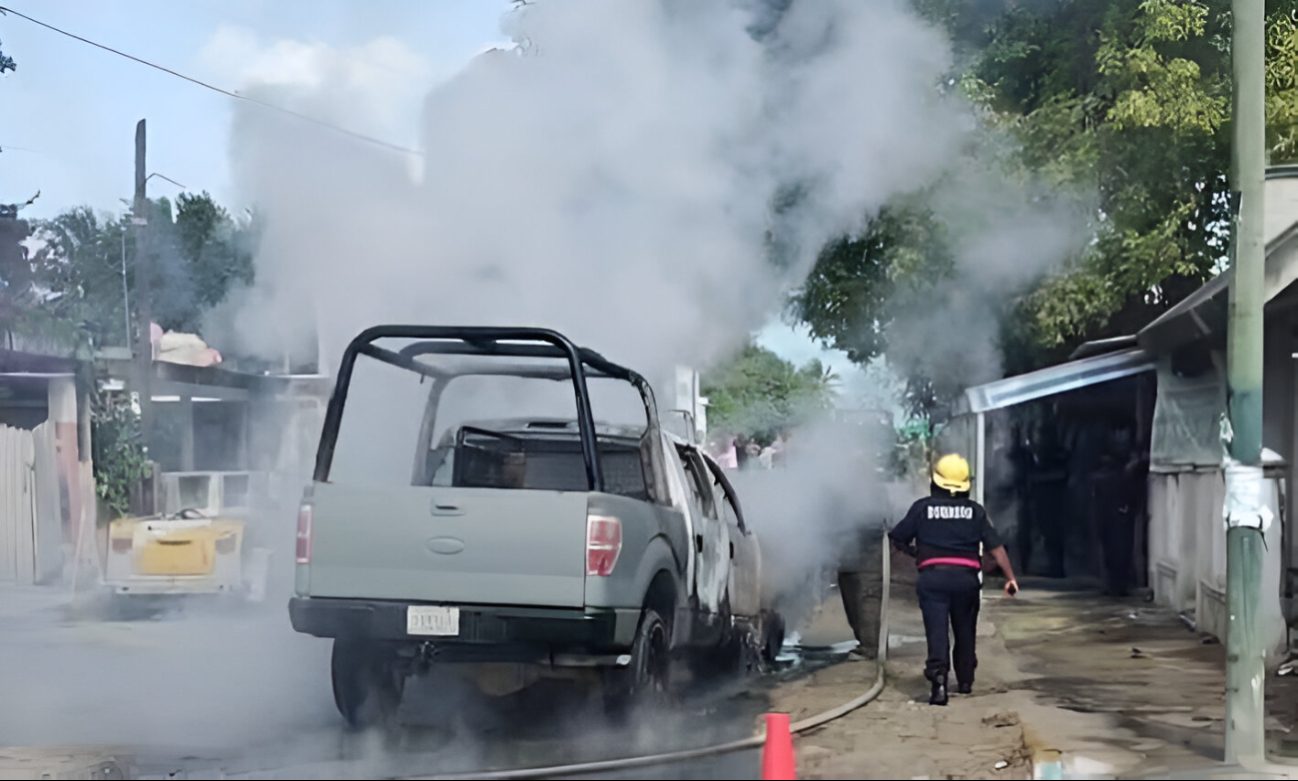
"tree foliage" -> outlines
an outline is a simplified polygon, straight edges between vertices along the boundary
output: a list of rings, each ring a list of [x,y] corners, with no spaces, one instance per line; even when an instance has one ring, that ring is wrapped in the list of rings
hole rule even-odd
[[[135,272],[137,235],[128,216],[103,217],[84,205],[34,225],[39,247],[31,259],[34,283],[42,292],[39,311],[80,328],[97,344],[127,344],[127,298],[132,309],[136,307]],[[250,284],[253,278],[252,252],[258,231],[253,218],[235,220],[205,192],[201,195],[181,194],[174,205],[165,198],[150,202],[145,246],[153,270],[150,300],[152,317],[164,328],[185,331],[198,330],[203,314],[238,286]]]
[[[105,216],[84,205],[32,225],[35,253],[12,252],[0,257],[0,320],[26,336],[42,329],[57,331],[63,344],[128,345],[139,301],[135,284],[138,237],[130,215]],[[182,194],[174,204],[165,199],[149,202],[144,247],[153,272],[150,291],[151,315],[164,329],[197,331],[204,314],[237,287],[253,281],[252,252],[258,232],[254,218],[234,219],[205,192],[200,195]],[[93,412],[93,437],[96,484],[101,498],[116,516],[128,512],[131,489],[148,473],[148,456],[139,440],[138,415],[120,395],[97,398]]]
[[[768,445],[783,429],[798,425],[830,408],[836,395],[837,376],[815,359],[800,368],[762,347],[750,345],[729,361],[709,371],[702,377],[701,393],[708,398],[709,428],[736,435],[744,435]]]
[[[35,302],[35,294],[33,288],[33,270],[22,242],[29,236],[30,229],[27,221],[0,218],[0,324],[4,324],[4,336],[9,338],[10,332]]]
[[[947,225],[920,194],[895,199],[870,221],[862,235],[837,239],[824,247],[810,275],[789,300],[790,313],[807,326],[812,337],[843,353],[860,366],[886,354],[895,359],[894,367],[902,374],[901,399],[911,417],[927,421],[935,415],[945,393],[942,383],[920,363],[891,349],[893,330],[911,309],[925,307],[924,297],[936,290],[936,282],[947,277],[955,266]]]
[[[1229,222],[1230,98],[1230,3],[1162,0],[1079,0],[1013,8],[1001,14],[985,31],[983,54],[967,75],[966,83],[1018,142],[1023,165],[1048,176],[1055,184],[1098,193],[1100,217],[1092,250],[1043,284],[1023,309],[1037,343],[1047,346],[1070,346],[1090,338],[1131,333],[1205,282],[1224,259]],[[1294,0],[1267,1],[1268,140],[1273,163],[1293,159],[1298,99],[1294,68],[1298,51]]]
[[[951,80],[976,104],[987,130],[1006,141],[995,161],[1011,176],[1040,179],[1059,190],[1094,200],[1092,238],[1084,250],[1024,291],[1008,291],[999,314],[999,345],[1006,370],[1018,373],[1064,357],[1082,341],[1132,333],[1208,280],[1224,261],[1230,221],[1230,14],[1227,0],[1045,0],[1028,4],[999,0],[912,0],[919,12],[951,33],[957,58]],[[940,184],[898,199],[869,220],[861,235],[845,237],[826,245],[807,284],[792,300],[792,311],[817,337],[861,363],[889,351],[890,333],[917,290],[951,284],[951,252],[965,238],[930,207]],[[1298,160],[1298,0],[1266,0],[1267,139],[1272,163]],[[943,390],[925,387],[932,377],[904,372],[914,408],[937,402]]]
[[[97,399],[92,410],[94,427],[92,441],[96,489],[99,496],[110,509],[113,517],[121,517],[129,513],[131,492],[149,473],[148,457],[141,442],[138,414],[121,395],[104,395]]]
[[[0,49],[0,75],[3,75],[7,71],[13,71],[17,68],[15,61],[10,57],[5,55],[2,49]],[[0,11],[0,15],[4,15],[2,11]]]

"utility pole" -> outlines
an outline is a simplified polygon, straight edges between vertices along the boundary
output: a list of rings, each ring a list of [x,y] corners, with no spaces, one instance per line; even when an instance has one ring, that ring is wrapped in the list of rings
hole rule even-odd
[[[143,118],[137,124],[135,140],[135,181],[133,214],[132,221],[135,233],[135,279],[137,295],[137,324],[136,347],[137,390],[141,413],[141,437],[146,450],[150,444],[153,425],[153,412],[151,400],[152,351],[151,328],[152,321],[150,304],[151,266],[147,245],[147,222],[149,209],[146,193],[146,122]]]
[[[1226,474],[1227,598],[1228,608],[1225,749],[1227,763],[1256,764],[1265,760],[1264,696],[1265,662],[1258,624],[1259,607],[1265,597],[1261,587],[1264,545],[1263,533],[1270,516],[1263,503],[1262,443],[1263,331],[1265,252],[1263,231],[1265,172],[1264,4],[1258,0],[1232,0],[1232,50],[1233,96],[1231,184],[1237,207],[1233,236],[1233,278],[1230,289],[1228,340],[1228,366],[1230,441]]]
[[[124,336],[126,346],[129,347],[131,343],[131,314],[127,270],[125,228],[123,227],[120,237],[121,247],[121,272],[123,288],[124,302],[125,329]]]

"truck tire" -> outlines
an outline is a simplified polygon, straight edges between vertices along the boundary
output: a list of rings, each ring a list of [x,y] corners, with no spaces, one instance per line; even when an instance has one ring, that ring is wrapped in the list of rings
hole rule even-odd
[[[669,695],[671,662],[670,653],[670,627],[654,608],[644,608],[632,645],[630,662],[627,667],[610,671],[612,673],[606,681],[605,702],[609,715],[616,719],[624,719],[633,708],[662,705]]]
[[[735,627],[728,589],[721,600],[718,616],[722,629],[717,646],[695,649],[690,655],[690,667],[695,680],[705,685],[720,682],[748,672],[749,664],[748,647],[753,644],[749,637],[751,633],[747,628]]]
[[[399,668],[393,655],[370,643],[336,638],[334,642],[331,663],[331,679],[336,706],[350,728],[358,730],[376,727],[387,727],[393,724],[403,696],[405,675]]]
[[[764,614],[762,625],[762,653],[763,661],[770,666],[774,666],[783,646],[785,631],[785,627],[782,617],[777,613],[772,611]]]

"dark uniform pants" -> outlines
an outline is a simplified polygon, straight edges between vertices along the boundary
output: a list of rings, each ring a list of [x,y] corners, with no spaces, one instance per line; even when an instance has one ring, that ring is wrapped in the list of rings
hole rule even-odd
[[[932,682],[940,675],[945,681],[952,666],[948,627],[954,636],[954,669],[958,683],[972,685],[977,662],[975,646],[977,621],[980,605],[980,584],[977,570],[970,567],[936,565],[921,569],[918,575],[917,591],[927,638],[928,656],[925,669],[925,677]]]
[[[1125,596],[1129,593],[1134,575],[1135,515],[1130,506],[1113,509],[1106,513],[1101,522],[1103,562],[1107,593],[1114,596]]]
[[[860,653],[867,659],[876,659],[879,640],[883,568],[882,563],[883,540],[870,540],[864,544],[859,560],[839,572],[838,583],[847,619],[855,637],[859,642]]]

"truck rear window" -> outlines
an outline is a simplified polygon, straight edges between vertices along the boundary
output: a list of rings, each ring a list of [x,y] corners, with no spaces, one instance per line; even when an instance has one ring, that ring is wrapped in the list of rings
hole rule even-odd
[[[448,444],[431,452],[429,462],[429,484],[454,487],[585,492],[589,487],[579,441],[573,438],[519,436],[474,430],[462,434],[457,444]],[[641,500],[649,500],[641,454],[637,444],[601,438],[598,443],[606,492]]]

